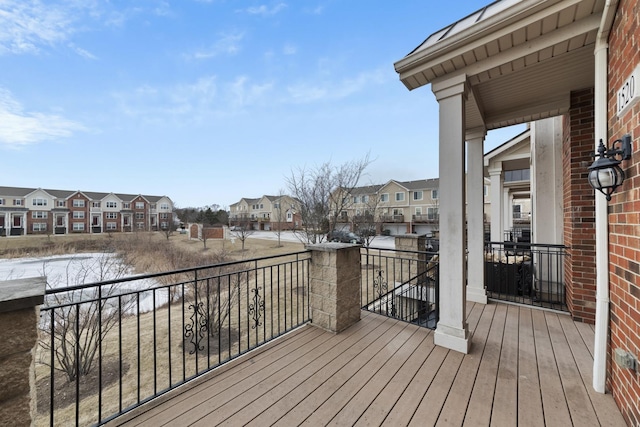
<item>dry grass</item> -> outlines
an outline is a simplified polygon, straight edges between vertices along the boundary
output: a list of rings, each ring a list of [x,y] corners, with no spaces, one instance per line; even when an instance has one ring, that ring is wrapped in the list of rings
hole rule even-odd
[[[239,304],[235,306],[230,319],[223,327],[224,332],[232,331],[232,339],[221,339],[224,353],[219,359],[217,349],[218,339],[211,340],[211,358],[203,352],[189,354],[189,342],[184,340],[184,322],[188,322],[190,314],[187,300],[184,315],[182,303],[166,306],[153,313],[124,317],[121,323],[122,337],[116,328],[108,333],[103,345],[103,373],[102,416],[116,413],[137,401],[139,389],[141,400],[167,387],[172,383],[193,375],[207,367],[248,349],[269,338],[272,330],[277,334],[285,324],[290,327],[292,318],[299,314],[308,297],[295,288],[280,293],[269,285],[274,275],[290,286],[299,273],[296,266],[275,271],[261,270],[250,276],[250,283],[244,283]],[[125,235],[69,236],[53,236],[49,239],[45,236],[29,236],[11,239],[11,255],[28,252],[32,255],[48,255],[85,250],[95,251],[105,247],[116,247],[134,265],[138,273],[169,270],[207,264],[213,261],[238,260],[291,253],[304,249],[301,243],[283,242],[279,248],[276,241],[252,239],[245,241],[245,252],[241,251],[241,242],[236,243],[208,240],[206,250],[202,242],[188,239],[186,235],[174,234],[168,240],[161,233],[134,233]],[[98,396],[95,374],[90,383],[81,386],[80,425],[97,423]],[[71,394],[72,398],[64,400],[71,403],[56,409],[56,424],[73,423],[75,416],[75,384],[59,384],[67,381],[62,373],[56,373],[56,398]],[[252,321],[249,315],[249,305],[253,303],[251,290],[256,287],[260,288],[266,306],[258,329],[251,329]],[[38,362],[35,375],[42,385],[48,381],[49,367]],[[48,424],[48,395],[41,398],[47,406],[39,411],[38,425]],[[117,361],[122,358],[124,368],[121,373]],[[48,356],[39,349],[38,360]],[[70,247],[74,242],[82,248]]]

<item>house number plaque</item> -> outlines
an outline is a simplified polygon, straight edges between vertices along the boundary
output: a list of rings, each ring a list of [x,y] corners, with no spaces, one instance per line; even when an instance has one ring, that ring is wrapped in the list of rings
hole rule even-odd
[[[617,92],[617,116],[620,117],[634,105],[635,105],[640,98],[640,65],[638,65]]]

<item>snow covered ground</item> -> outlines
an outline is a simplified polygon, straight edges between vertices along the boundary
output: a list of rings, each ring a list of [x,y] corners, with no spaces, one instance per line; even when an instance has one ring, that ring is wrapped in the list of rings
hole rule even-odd
[[[387,249],[391,249],[395,248],[395,240],[393,236],[375,236],[371,244],[371,247]],[[274,240],[278,239],[277,234],[273,231],[255,231],[248,237],[253,239]],[[280,237],[282,241],[301,242],[299,238],[291,231],[282,231]]]

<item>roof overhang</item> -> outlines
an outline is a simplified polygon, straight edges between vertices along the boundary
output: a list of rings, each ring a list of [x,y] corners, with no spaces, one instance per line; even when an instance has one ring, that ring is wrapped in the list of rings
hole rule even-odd
[[[470,90],[466,106],[466,129],[483,128],[488,130],[559,115],[568,111],[571,91],[592,87],[594,83],[594,48],[605,0],[499,0],[479,11],[431,35],[411,53],[395,64],[395,68],[406,87],[411,90],[454,77],[465,76]]]

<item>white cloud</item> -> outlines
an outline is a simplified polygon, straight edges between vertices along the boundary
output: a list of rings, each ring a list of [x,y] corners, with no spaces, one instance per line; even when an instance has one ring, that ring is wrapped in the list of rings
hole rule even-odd
[[[297,53],[297,47],[291,44],[286,44],[283,48],[283,54],[286,55],[293,55]]]
[[[0,3],[0,54],[14,54],[37,53],[43,45],[51,46],[66,40],[74,30],[72,26],[72,16],[63,8],[56,5],[44,4],[37,0],[5,0]]]
[[[62,138],[71,136],[76,131],[84,130],[83,126],[75,122],[58,115],[35,112],[24,112],[21,104],[14,99],[9,91],[4,89],[0,88],[0,144],[6,147],[15,148],[48,140]]]
[[[244,38],[244,33],[234,33],[232,34],[224,34],[210,47],[192,52],[194,53],[184,54],[185,58],[192,60],[202,60],[212,58],[222,54],[233,55],[237,54],[242,48],[241,43]]]
[[[289,97],[289,102],[296,103],[308,103],[327,100],[334,100],[346,98],[353,94],[366,90],[372,86],[382,84],[394,76],[385,69],[382,68],[370,71],[363,72],[352,78],[339,81],[303,82],[288,86],[287,90]]]
[[[266,5],[262,5],[245,9],[245,12],[254,15],[270,16],[274,15],[278,13],[282,10],[288,6],[284,3],[279,3],[271,7]]]
[[[242,113],[248,109],[259,105],[263,105],[270,99],[269,94],[274,86],[270,83],[257,84],[252,82],[247,76],[239,76],[231,81],[220,83],[216,76],[205,76],[193,82],[176,84],[171,86],[155,87],[144,85],[131,92],[117,93],[113,95],[117,101],[119,111],[129,116],[138,118],[148,123],[172,123],[180,125],[189,125],[195,123],[202,123],[214,118],[227,117]]]

